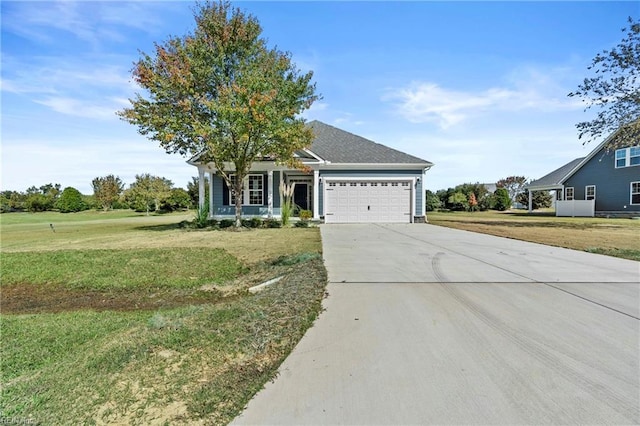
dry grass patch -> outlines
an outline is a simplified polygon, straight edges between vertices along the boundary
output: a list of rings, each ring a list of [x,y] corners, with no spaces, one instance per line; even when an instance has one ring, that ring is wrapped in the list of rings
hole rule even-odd
[[[617,256],[634,260],[640,260],[640,221],[628,219],[582,218],[569,218],[544,215],[529,215],[525,213],[499,212],[476,212],[472,213],[458,212],[453,213],[433,212],[428,215],[429,223],[459,229],[550,245]]]

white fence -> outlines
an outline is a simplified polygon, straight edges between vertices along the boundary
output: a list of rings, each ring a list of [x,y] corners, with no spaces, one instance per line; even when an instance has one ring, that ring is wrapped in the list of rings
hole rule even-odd
[[[594,217],[595,213],[595,200],[565,200],[563,201],[556,201],[555,205],[556,209],[556,216],[583,217]]]

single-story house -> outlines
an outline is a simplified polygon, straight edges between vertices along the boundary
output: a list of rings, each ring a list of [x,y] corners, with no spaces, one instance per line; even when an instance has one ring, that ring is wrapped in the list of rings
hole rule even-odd
[[[249,175],[245,181],[243,195],[243,216],[279,217],[281,204],[279,188],[282,181],[289,185],[295,183],[293,201],[300,209],[310,210],[316,220],[324,219],[325,223],[382,223],[397,222],[402,223],[421,222],[425,220],[425,184],[426,172],[433,166],[431,162],[424,160],[318,121],[308,123],[316,137],[308,149],[298,151],[294,154],[307,170],[292,169],[268,159],[254,162]],[[229,189],[223,179],[216,174],[217,170],[213,163],[201,163],[196,155],[187,162],[199,169],[199,202],[202,207],[205,201],[205,176],[209,177],[209,211],[212,218],[234,217],[235,209]],[[226,171],[233,172],[233,165],[228,163]]]
[[[556,216],[640,216],[640,145],[622,147],[615,149],[608,148],[617,131],[600,144],[589,154],[585,157],[575,159],[541,178],[532,182],[524,188],[529,191],[529,201],[533,191],[556,191]],[[533,210],[529,202],[529,211]]]

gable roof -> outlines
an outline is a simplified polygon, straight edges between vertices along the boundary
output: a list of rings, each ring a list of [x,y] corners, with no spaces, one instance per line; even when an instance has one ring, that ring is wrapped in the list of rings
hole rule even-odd
[[[538,190],[561,188],[564,182],[578,171],[598,153],[603,149],[607,150],[610,143],[618,134],[621,130],[617,130],[610,135],[593,149],[587,156],[575,159],[556,170],[537,180],[533,181],[524,188],[527,189]]]
[[[308,123],[316,136],[309,150],[324,160],[332,163],[347,164],[418,164],[431,167],[431,162],[422,159],[402,152],[319,121],[315,120]]]
[[[581,157],[576,159],[575,159],[539,179],[533,181],[526,186],[525,189],[534,189],[538,188],[543,189],[552,189],[556,187],[561,187],[564,181],[583,161],[586,157]]]
[[[311,159],[335,164],[388,165],[398,164],[425,167],[432,167],[433,163],[386,146],[319,121],[315,120],[306,124],[313,129],[315,137],[310,148],[296,152],[295,156],[301,159]],[[186,162],[192,165],[198,165],[202,152],[192,157]]]

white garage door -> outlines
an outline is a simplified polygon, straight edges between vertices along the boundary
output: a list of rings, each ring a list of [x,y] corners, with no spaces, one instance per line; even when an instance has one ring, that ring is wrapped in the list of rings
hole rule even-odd
[[[411,181],[376,181],[360,180],[358,181],[328,181],[325,185],[324,199],[325,223],[411,223],[411,202],[412,198]]]

